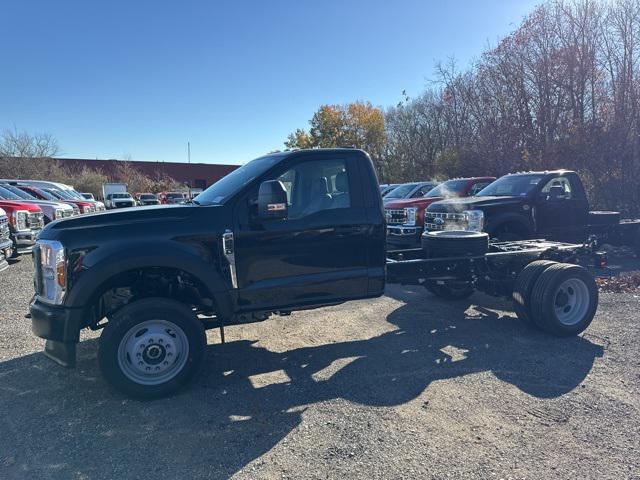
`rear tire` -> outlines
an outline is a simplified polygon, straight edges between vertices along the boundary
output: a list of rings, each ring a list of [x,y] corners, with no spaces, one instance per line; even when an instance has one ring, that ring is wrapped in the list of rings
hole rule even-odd
[[[203,324],[187,306],[179,302],[163,298],[149,298],[134,302],[122,308],[110,319],[100,338],[98,357],[99,366],[105,379],[116,389],[130,396],[142,399],[160,398],[172,394],[194,377],[201,367],[205,356],[206,338]]]
[[[530,302],[532,317],[536,323],[546,331],[557,336],[570,336],[579,334],[587,328],[593,320],[598,304],[598,289],[594,279],[584,267],[570,264],[557,263],[546,268],[539,277],[532,292]]]
[[[520,273],[517,278],[513,288],[512,296],[514,311],[519,319],[526,324],[534,326],[541,327],[535,323],[531,313],[530,304],[531,295],[537,280],[542,273],[550,266],[556,263],[548,260],[537,260],[528,264]]]

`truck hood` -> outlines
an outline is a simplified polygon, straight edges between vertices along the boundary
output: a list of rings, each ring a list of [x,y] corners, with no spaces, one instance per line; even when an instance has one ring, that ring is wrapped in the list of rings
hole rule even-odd
[[[114,210],[67,218],[55,221],[46,226],[41,235],[41,238],[50,238],[46,235],[55,235],[64,231],[92,228],[109,227],[125,227],[132,224],[151,223],[178,221],[182,220],[190,216],[197,207],[192,205],[177,205],[175,206],[151,206],[145,207],[127,208],[119,210]],[[123,234],[126,234],[126,230],[123,230]]]
[[[504,206],[511,204],[519,204],[526,200],[526,197],[510,196],[484,196],[482,197],[472,197],[449,199],[433,203],[428,208],[428,212],[443,213],[451,213],[460,212],[476,208],[478,209],[489,208],[496,205]]]
[[[392,209],[400,209],[410,207],[423,208],[427,207],[433,203],[443,200],[444,197],[431,197],[427,198],[423,197],[422,198],[410,199],[399,199],[391,201],[385,204],[385,208]]]
[[[15,200],[16,201],[10,200],[0,200],[0,207],[7,211],[20,210],[26,210],[30,212],[40,212],[42,211],[38,205],[30,203],[26,203],[21,201]]]

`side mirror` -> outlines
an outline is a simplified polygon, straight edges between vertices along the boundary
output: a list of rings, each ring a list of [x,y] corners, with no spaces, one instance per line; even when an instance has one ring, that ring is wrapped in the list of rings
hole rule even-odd
[[[263,220],[272,219],[281,219],[286,218],[288,214],[287,199],[287,192],[281,181],[274,180],[263,182],[260,186],[258,196],[258,217]]]

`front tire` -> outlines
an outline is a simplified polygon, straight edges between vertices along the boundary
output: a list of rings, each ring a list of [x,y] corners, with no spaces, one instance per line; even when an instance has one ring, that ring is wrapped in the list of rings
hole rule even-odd
[[[205,358],[206,338],[204,327],[193,312],[185,305],[176,301],[162,298],[148,298],[131,303],[120,310],[110,319],[100,338],[98,357],[99,366],[105,379],[116,389],[130,396],[142,399],[160,398],[172,394],[188,382],[197,374]]]

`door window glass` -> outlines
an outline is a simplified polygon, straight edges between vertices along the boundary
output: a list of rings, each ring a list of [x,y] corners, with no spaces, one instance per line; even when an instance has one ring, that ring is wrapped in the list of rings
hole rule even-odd
[[[301,218],[322,210],[347,208],[351,206],[347,168],[344,160],[323,160],[302,163],[287,171],[277,178],[284,186],[287,192],[288,212],[288,219]]]
[[[549,196],[552,187],[562,187],[564,194],[564,198],[569,199],[572,197],[572,192],[571,185],[569,181],[566,177],[559,177],[551,180],[541,189],[542,193]]]
[[[490,184],[492,182],[478,182],[472,186],[468,193],[468,196],[473,196],[475,195],[481,190]]]

